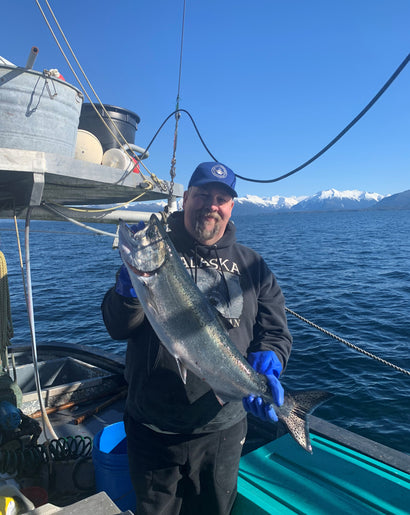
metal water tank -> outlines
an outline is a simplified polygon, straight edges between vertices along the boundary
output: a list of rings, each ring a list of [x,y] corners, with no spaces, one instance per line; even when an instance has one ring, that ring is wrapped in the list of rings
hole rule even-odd
[[[72,85],[62,80],[51,77],[47,74],[25,68],[0,65],[0,148],[8,148],[40,151],[74,157],[79,119],[83,98],[82,93]]]

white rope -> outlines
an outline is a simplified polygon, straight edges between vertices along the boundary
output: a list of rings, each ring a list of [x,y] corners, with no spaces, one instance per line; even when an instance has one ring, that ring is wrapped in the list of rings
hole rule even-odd
[[[35,327],[32,291],[30,258],[29,235],[30,219],[32,208],[29,208],[27,212],[25,232],[25,250],[26,272],[26,288],[27,294],[26,299],[29,322],[32,344],[32,356],[34,368],[34,374],[38,398],[41,412],[42,412],[42,416],[44,435],[46,435],[46,425],[53,439],[58,439],[58,438],[50,422],[45,408],[41,390],[41,384],[39,375],[37,351]]]
[[[100,230],[87,225],[80,222],[79,221],[67,216],[58,210],[47,203],[42,203],[43,207],[60,216],[66,220],[72,223],[88,230],[96,233],[101,235],[108,236],[114,238],[115,238],[117,234],[109,232]]]

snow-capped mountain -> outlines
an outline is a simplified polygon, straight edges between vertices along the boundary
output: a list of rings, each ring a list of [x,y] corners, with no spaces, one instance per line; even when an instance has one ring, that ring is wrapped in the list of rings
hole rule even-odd
[[[307,211],[328,211],[351,210],[366,209],[375,207],[382,199],[391,195],[384,196],[377,193],[372,193],[355,190],[351,190],[339,191],[335,189],[329,189],[317,193],[311,196],[295,196],[287,197],[283,196],[261,197],[254,195],[247,195],[244,197],[239,197],[235,201],[234,215],[243,215],[278,212]],[[136,203],[134,209],[145,211],[157,211],[163,209],[166,204],[165,200],[157,203]],[[182,199],[177,202],[179,210],[182,208]]]
[[[235,214],[246,214],[277,211],[318,211],[353,210],[369,208],[377,204],[384,196],[380,194],[376,193],[363,192],[358,190],[353,190],[339,191],[335,189],[331,189],[318,192],[313,196],[290,197],[276,196],[267,198],[263,198],[252,195],[236,199]]]
[[[255,195],[247,195],[247,196],[236,199],[236,206],[240,206],[244,209],[246,206],[253,207],[257,206],[263,209],[285,210],[289,210],[302,201],[309,197],[303,196],[299,197],[293,196],[292,197],[276,196],[262,198]]]
[[[312,196],[306,198],[300,202],[293,206],[292,210],[296,211],[329,210],[360,209],[368,208],[374,205],[381,200],[385,196],[375,193],[370,193],[357,190],[351,190],[339,191],[335,189],[331,189],[319,192]]]

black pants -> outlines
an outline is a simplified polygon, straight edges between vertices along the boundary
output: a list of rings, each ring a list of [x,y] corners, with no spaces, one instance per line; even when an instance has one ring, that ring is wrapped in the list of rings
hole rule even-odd
[[[227,430],[199,435],[171,435],[156,432],[132,420],[129,416],[125,416],[130,474],[137,500],[136,515],[176,515],[180,514],[191,515],[226,515],[230,513],[237,493],[237,477],[241,453],[247,430],[247,422],[246,418]]]

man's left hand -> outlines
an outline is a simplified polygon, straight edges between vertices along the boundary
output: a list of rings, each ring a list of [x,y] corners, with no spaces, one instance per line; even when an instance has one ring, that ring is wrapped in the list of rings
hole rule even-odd
[[[273,399],[278,406],[282,405],[284,401],[284,391],[278,379],[282,369],[282,365],[276,355],[273,351],[259,351],[261,352],[250,353],[248,357],[248,362],[256,371],[265,375],[272,394]],[[246,411],[263,420],[277,422],[278,418],[271,403],[264,402],[261,397],[255,397],[252,395],[243,398],[243,406]]]

